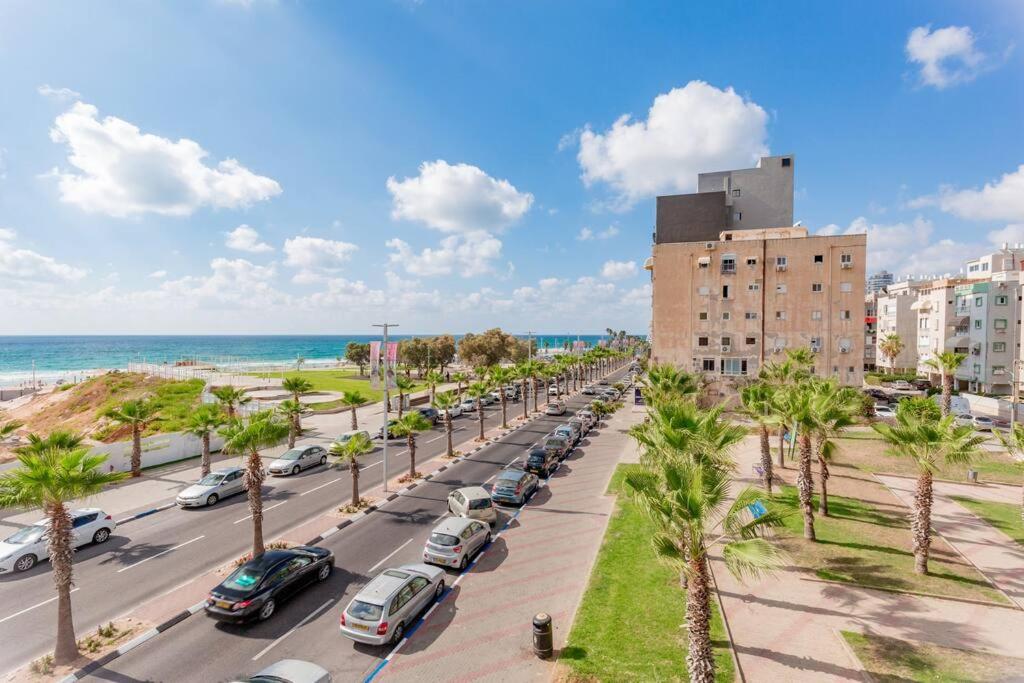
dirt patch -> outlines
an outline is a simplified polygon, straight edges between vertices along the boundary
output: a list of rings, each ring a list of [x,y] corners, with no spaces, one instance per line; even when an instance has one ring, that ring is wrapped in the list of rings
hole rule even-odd
[[[17,670],[10,672],[4,680],[12,682],[29,681],[43,683],[62,680],[76,671],[101,658],[152,627],[149,623],[129,617],[112,621],[100,627],[96,630],[80,638],[78,642],[80,657],[70,666],[53,667],[51,655],[46,655]]]

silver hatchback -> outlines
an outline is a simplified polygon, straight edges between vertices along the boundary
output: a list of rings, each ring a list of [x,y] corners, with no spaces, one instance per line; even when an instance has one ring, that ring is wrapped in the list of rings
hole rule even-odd
[[[465,569],[471,559],[491,541],[491,532],[489,526],[481,521],[459,517],[452,517],[444,520],[434,528],[424,547],[423,562]]]
[[[373,645],[398,644],[402,639],[406,631],[432,602],[441,598],[445,588],[445,573],[443,569],[425,564],[411,564],[392,569],[386,569],[360,590],[341,614],[340,621],[340,630],[343,635],[355,641]]]
[[[327,452],[322,446],[308,446],[290,449],[273,460],[268,467],[268,471],[273,475],[298,474],[301,470],[318,465],[325,465],[327,461]]]
[[[212,506],[222,499],[244,491],[244,469],[237,467],[232,467],[212,471],[196,483],[186,488],[179,493],[176,499],[178,505],[184,507],[193,507]]]

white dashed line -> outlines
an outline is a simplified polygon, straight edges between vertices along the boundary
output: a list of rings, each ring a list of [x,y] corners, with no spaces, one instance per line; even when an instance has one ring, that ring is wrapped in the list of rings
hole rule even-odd
[[[414,538],[410,538],[410,539],[397,548],[368,570],[368,573],[372,573],[384,564],[395,555],[414,540]]]

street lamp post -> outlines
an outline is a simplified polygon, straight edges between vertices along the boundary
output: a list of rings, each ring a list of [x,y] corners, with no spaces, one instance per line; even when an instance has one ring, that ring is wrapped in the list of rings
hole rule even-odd
[[[388,329],[399,325],[385,322],[381,324],[373,324],[374,327],[379,327],[383,329],[383,344],[382,348],[383,352],[383,402],[384,408],[382,430],[382,456],[384,473],[383,476],[383,490],[385,494],[388,493],[388,446],[389,432],[388,428],[389,414],[389,398],[388,383],[389,379],[388,372]]]

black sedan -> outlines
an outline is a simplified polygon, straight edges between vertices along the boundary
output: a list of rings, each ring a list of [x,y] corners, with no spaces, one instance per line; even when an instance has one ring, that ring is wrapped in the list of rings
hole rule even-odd
[[[272,616],[278,604],[313,583],[325,581],[333,571],[334,557],[332,552],[324,548],[309,546],[301,546],[284,550],[270,550],[250,560],[239,567],[210,593],[205,609],[210,617],[224,621],[241,622],[253,619],[264,620]]]

